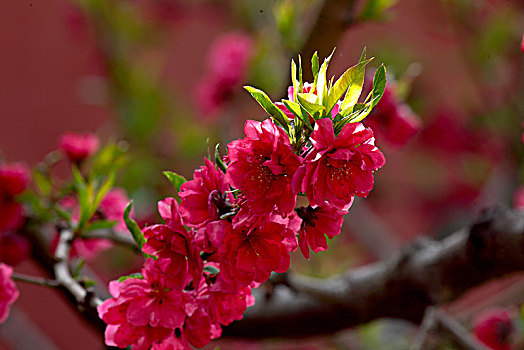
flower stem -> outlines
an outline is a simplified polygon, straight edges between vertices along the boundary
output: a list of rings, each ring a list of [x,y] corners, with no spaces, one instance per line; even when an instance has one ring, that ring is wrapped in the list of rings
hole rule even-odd
[[[16,281],[24,282],[41,286],[52,287],[58,287],[59,285],[57,281],[43,278],[41,277],[31,276],[23,274],[17,273],[13,273],[12,275],[12,279]]]

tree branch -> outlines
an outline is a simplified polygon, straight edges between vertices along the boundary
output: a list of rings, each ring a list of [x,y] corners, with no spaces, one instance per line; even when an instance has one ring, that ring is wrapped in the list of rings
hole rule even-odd
[[[468,290],[490,280],[515,272],[524,271],[524,213],[502,208],[496,208],[483,213],[471,227],[462,229],[438,243],[429,239],[417,241],[404,249],[396,256],[388,260],[352,270],[342,275],[324,280],[289,275],[288,280],[295,292],[284,285],[277,285],[270,299],[257,298],[257,303],[247,311],[243,319],[224,328],[224,336],[257,338],[276,337],[290,337],[331,333],[384,317],[403,319],[416,323],[421,322],[428,307],[457,299]]]

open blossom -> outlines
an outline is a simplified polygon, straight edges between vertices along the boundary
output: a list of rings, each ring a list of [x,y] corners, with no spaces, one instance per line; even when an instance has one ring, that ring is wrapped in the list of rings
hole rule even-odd
[[[92,155],[97,150],[99,145],[99,141],[96,135],[91,134],[87,134],[71,133],[73,132],[65,134],[60,138],[58,148],[73,162],[79,162]]]
[[[300,249],[305,258],[309,260],[309,247],[316,253],[320,251],[324,251],[328,249],[326,236],[331,239],[340,234],[341,227],[343,223],[343,215],[347,213],[347,211],[343,211],[325,205],[325,206],[313,208],[311,206],[298,208],[297,211],[299,217],[302,218],[302,224],[299,231],[299,243]]]
[[[173,198],[166,198],[158,203],[159,212],[167,224],[152,225],[143,229],[143,233],[146,241],[143,247],[143,251],[148,254],[157,256],[170,262],[166,267],[164,272],[169,276],[167,282],[170,288],[183,288],[189,281],[192,276],[194,281],[200,281],[203,265],[199,254],[199,250],[194,241],[194,233],[186,230],[180,215],[177,201]]]
[[[331,206],[343,210],[350,208],[354,195],[366,197],[373,187],[373,171],[378,169],[385,164],[385,157],[374,144],[373,130],[364,127],[361,123],[348,123],[342,129],[339,136],[335,138],[332,119],[324,118],[317,121],[311,137],[313,147],[305,158],[305,164],[298,169],[293,180],[293,186],[296,192],[301,191],[306,194],[311,206],[322,206],[326,200]]]
[[[148,346],[138,348],[148,349],[154,341],[159,343],[171,335],[174,329],[183,327],[187,317],[192,315],[196,308],[192,298],[188,293],[181,290],[167,288],[164,271],[169,262],[164,259],[148,259],[142,270],[143,279],[137,278],[129,278],[121,282],[115,281],[110,282],[110,291],[113,296],[98,307],[99,316],[109,325],[106,330],[106,343],[123,347],[134,344],[138,345],[143,344]]]
[[[291,186],[291,181],[295,172],[301,163],[301,159],[293,153],[288,137],[283,130],[275,125],[269,118],[263,122],[247,121],[244,130],[246,137],[240,140],[235,140],[228,145],[228,154],[230,162],[226,175],[227,181],[237,188],[244,192],[246,200],[254,214],[259,215],[269,214],[276,208],[283,215],[291,213],[295,206],[296,200],[296,195]]]
[[[4,323],[9,314],[10,306],[15,302],[19,295],[19,292],[14,282],[11,277],[13,272],[13,268],[0,262],[0,323]]]
[[[215,168],[214,164],[206,158],[205,165],[196,170],[193,176],[193,180],[185,182],[180,188],[179,195],[181,199],[180,212],[186,224],[191,227],[199,228],[203,227],[209,222],[219,220],[220,216],[230,211],[230,202],[234,199],[230,192],[227,192],[229,188],[225,181],[225,177],[223,173]]]
[[[284,242],[287,228],[283,225],[275,222],[267,222],[261,227],[256,228],[250,227],[241,227],[233,228],[232,224],[226,228],[225,239],[220,251],[221,256],[223,256],[221,267],[221,276],[227,281],[234,282],[242,286],[248,286],[252,281],[262,283],[268,279],[272,271],[284,273],[289,268],[290,260],[289,250]]]
[[[474,334],[480,341],[491,349],[496,350],[508,350],[512,349],[511,342],[511,337],[515,330],[512,322],[510,313],[507,310],[498,308],[495,308],[486,310],[478,315],[474,321]]]

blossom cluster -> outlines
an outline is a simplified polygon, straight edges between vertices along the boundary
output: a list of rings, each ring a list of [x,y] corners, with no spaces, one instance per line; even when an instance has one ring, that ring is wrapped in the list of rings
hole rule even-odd
[[[385,83],[375,89],[368,105],[356,107],[342,100],[325,83],[326,62],[312,85],[294,82],[289,101],[277,105],[267,101],[262,93],[252,94],[272,117],[261,122],[248,119],[244,128],[245,137],[228,143],[226,157],[215,156],[215,163],[205,158],[205,164],[194,172],[193,179],[182,184],[178,193],[180,203],[174,198],[166,198],[158,203],[158,211],[165,222],[143,228],[142,251],[147,258],[140,274],[124,277],[110,284],[111,299],[105,301],[98,309],[100,317],[108,324],[105,335],[107,345],[121,347],[131,346],[135,349],[190,349],[190,344],[199,348],[221,335],[221,327],[241,318],[246,308],[255,302],[250,290],[267,281],[273,272],[282,273],[289,269],[291,252],[299,248],[305,257],[309,258],[310,250],[317,252],[328,249],[327,240],[340,234],[344,214],[348,212],[355,196],[366,197],[373,188],[374,172],[385,164],[384,154],[375,146],[373,131],[356,120],[368,114],[383,92]],[[352,76],[364,74],[362,62],[353,69]],[[297,207],[297,196],[305,197],[310,204]],[[302,100],[307,116],[293,108]],[[352,81],[341,79],[347,90]],[[374,84],[381,83],[376,77]]]

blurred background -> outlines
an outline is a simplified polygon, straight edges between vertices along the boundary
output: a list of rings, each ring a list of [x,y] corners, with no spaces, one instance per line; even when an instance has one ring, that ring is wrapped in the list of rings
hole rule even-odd
[[[314,255],[308,263],[298,253],[292,263],[293,271],[323,277],[390,256],[398,249],[422,234],[440,239],[469,223],[482,208],[498,204],[524,207],[524,199],[518,196],[523,181],[524,61],[521,42],[524,31],[524,3],[519,0],[365,0],[359,1],[277,0],[5,0],[0,3],[0,150],[5,160],[35,164],[56,148],[59,136],[68,131],[96,133],[103,140],[124,140],[129,151],[128,161],[117,182],[135,202],[135,216],[144,223],[155,222],[156,200],[173,194],[161,171],[172,170],[188,178],[218,142],[223,150],[229,141],[241,137],[245,119],[266,119],[264,112],[241,87],[247,84],[263,89],[276,101],[287,96],[290,60],[301,53],[306,77],[311,75],[308,62],[315,49],[323,59],[336,47],[328,75],[337,76],[357,62],[364,46],[376,67],[383,62],[388,70],[388,91],[374,113],[364,121],[375,129],[376,142],[387,158],[386,166],[375,174],[375,187],[368,199],[356,201],[344,225],[342,234],[330,242],[330,251]],[[54,291],[30,285],[18,284],[22,294],[7,322],[0,327],[0,349],[103,349],[103,340]],[[294,342],[271,340],[260,342],[219,341],[206,347],[257,349],[405,349],[416,329],[402,322],[379,321],[331,336]],[[515,308],[524,303],[524,278],[513,276],[482,287],[446,307],[448,311],[467,326],[480,311],[492,306]],[[105,283],[139,266],[128,251],[116,248],[101,253],[93,265]],[[18,270],[39,275],[37,264],[25,261]]]

